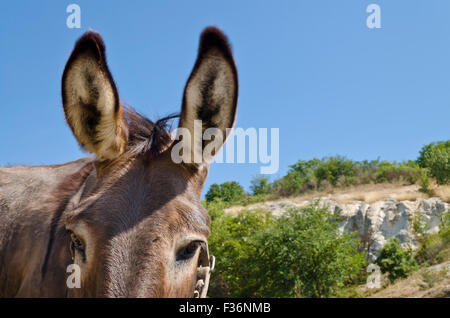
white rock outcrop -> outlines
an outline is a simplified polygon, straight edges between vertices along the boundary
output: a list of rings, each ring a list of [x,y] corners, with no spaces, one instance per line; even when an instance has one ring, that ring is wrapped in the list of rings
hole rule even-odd
[[[350,203],[339,203],[327,197],[313,200],[317,202],[321,206],[325,206],[332,212],[336,212],[339,217],[339,228],[341,231],[352,232],[357,231],[360,238],[367,253],[368,261],[372,262],[378,257],[379,253],[387,241],[391,238],[398,238],[403,248],[410,248],[414,249],[418,247],[417,236],[418,234],[414,232],[413,220],[419,218],[423,224],[427,233],[431,233],[439,231],[439,225],[442,219],[442,214],[450,211],[450,204],[443,202],[440,198],[418,199],[414,201],[399,201],[389,198],[374,202],[370,204],[362,201],[354,201]],[[312,201],[295,202],[288,199],[282,200],[255,204],[255,208],[262,208],[270,211],[275,215],[280,215],[290,207],[294,207],[299,208],[308,204],[312,203]]]
[[[398,201],[391,199],[386,199],[369,204],[364,202],[355,202],[348,204],[340,204],[329,202],[329,208],[338,213],[342,221],[339,226],[342,231],[357,231],[359,236],[363,243],[366,250],[369,261],[374,261],[385,244],[390,238],[397,238],[404,248],[410,248],[414,249],[418,247],[417,238],[418,233],[415,233],[413,225],[413,219],[419,220],[424,226],[426,233],[433,233],[439,231],[439,225],[442,219],[442,213],[450,211],[450,205],[442,201],[438,198],[431,198],[429,199],[418,199],[415,201]]]

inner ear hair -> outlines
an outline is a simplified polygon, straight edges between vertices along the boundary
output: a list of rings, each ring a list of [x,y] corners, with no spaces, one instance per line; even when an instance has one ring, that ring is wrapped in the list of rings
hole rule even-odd
[[[116,86],[107,65],[104,42],[98,33],[89,30],[78,40],[64,70],[62,81],[62,93],[63,105],[66,119],[79,144],[88,151],[95,154],[101,160],[110,160],[115,158],[123,152],[127,141],[127,129]]]
[[[191,132],[191,138],[193,138],[194,124],[195,120],[202,120],[202,133],[209,128],[217,128],[222,132],[223,140],[227,137],[227,128],[232,128],[235,122],[238,93],[238,80],[237,71],[229,43],[225,35],[217,27],[208,27],[202,32],[197,59],[185,88],[179,127],[188,128]],[[204,141],[202,147],[203,149],[209,141]]]

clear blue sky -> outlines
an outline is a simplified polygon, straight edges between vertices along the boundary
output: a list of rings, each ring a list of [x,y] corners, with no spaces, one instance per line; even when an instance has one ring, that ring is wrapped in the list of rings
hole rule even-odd
[[[122,98],[138,110],[153,119],[178,111],[184,85],[195,60],[199,34],[207,25],[216,25],[223,29],[232,43],[240,77],[240,92],[237,126],[244,127],[280,127],[280,170],[272,179],[282,176],[296,160],[340,154],[356,160],[371,159],[402,160],[415,159],[420,148],[427,142],[450,139],[450,0],[416,1],[403,0],[339,1],[300,0],[284,1],[238,0],[216,1],[18,1],[1,2],[0,9],[0,93],[2,114],[0,118],[0,165],[15,164],[45,164],[66,162],[86,155],[79,148],[64,120],[60,94],[60,81],[65,63],[77,38],[89,28],[99,31],[106,42],[109,65]],[[256,164],[213,164],[206,188],[212,183],[237,180],[248,189],[252,177],[258,174],[260,166]],[[380,4],[382,29],[366,28],[366,6],[371,3]],[[81,29],[67,29],[66,24],[66,6],[76,2],[81,8]]]

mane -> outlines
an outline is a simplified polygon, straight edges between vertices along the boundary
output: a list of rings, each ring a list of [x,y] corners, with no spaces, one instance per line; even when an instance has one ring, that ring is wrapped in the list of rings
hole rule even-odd
[[[128,146],[127,146],[129,155],[133,157],[143,154],[153,157],[159,154],[169,146],[173,142],[168,125],[169,121],[179,117],[179,114],[172,114],[162,118],[154,122],[137,112],[129,106],[126,107],[124,107],[124,113],[128,126],[129,133],[128,142]]]

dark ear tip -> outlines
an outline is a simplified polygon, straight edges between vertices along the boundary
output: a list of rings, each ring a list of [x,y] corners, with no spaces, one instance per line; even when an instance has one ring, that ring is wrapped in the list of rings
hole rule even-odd
[[[223,53],[231,55],[231,47],[225,34],[218,28],[214,26],[209,26],[203,30],[201,35],[200,46],[200,51],[206,52],[211,48],[216,48],[223,52]]]
[[[105,46],[102,38],[98,32],[91,30],[84,33],[78,40],[75,45],[74,52],[78,53],[89,52],[94,53],[96,57],[100,57],[104,55],[105,50]]]

